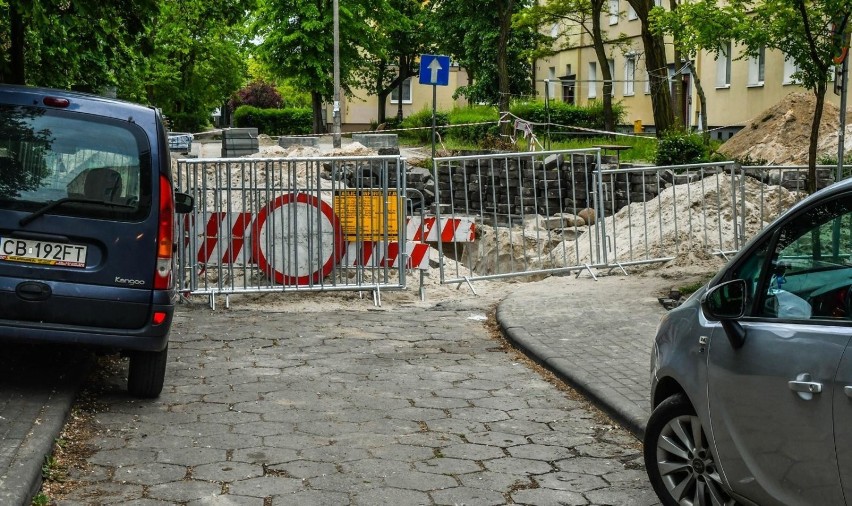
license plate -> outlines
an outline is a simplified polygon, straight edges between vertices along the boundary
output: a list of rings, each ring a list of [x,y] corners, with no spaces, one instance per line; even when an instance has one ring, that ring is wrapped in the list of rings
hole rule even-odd
[[[75,244],[12,238],[0,238],[0,260],[29,263],[42,265],[74,267],[85,267],[86,263],[87,246]]]

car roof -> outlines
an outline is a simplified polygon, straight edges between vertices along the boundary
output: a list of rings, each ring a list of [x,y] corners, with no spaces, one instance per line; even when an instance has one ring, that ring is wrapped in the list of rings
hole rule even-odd
[[[71,103],[65,110],[80,112],[87,112],[122,119],[155,117],[156,111],[153,107],[145,106],[126,101],[92,94],[73,91],[49,88],[16,85],[0,84],[0,103],[20,105],[42,105],[45,97],[54,97],[70,99]],[[57,106],[50,108],[62,109]]]

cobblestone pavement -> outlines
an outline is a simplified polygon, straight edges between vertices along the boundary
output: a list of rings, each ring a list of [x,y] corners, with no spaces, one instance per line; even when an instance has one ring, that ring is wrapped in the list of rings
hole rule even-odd
[[[173,331],[166,389],[155,402],[129,399],[119,377],[100,399],[107,407],[96,416],[99,433],[91,442],[95,450],[87,469],[71,475],[82,484],[60,503],[182,504],[465,505],[533,504],[538,505],[644,505],[657,503],[641,464],[641,446],[629,432],[615,425],[575,394],[563,392],[490,334],[484,308],[460,303],[394,310],[303,312],[180,308]]]
[[[576,280],[566,282],[565,278],[554,277],[535,283],[521,285],[501,302],[497,311],[497,319],[508,338],[575,387],[636,434],[643,435],[650,412],[650,357],[657,326],[665,311],[656,298],[673,284],[661,278],[633,276],[605,276],[596,280]],[[576,289],[578,283],[594,283],[598,290]]]
[[[59,347],[50,348],[4,343],[0,358],[0,504],[18,504],[34,494],[40,483],[35,478],[41,471],[43,457],[51,452],[54,438],[64,424],[68,411],[77,392],[77,387],[91,364],[87,354],[78,349]]]

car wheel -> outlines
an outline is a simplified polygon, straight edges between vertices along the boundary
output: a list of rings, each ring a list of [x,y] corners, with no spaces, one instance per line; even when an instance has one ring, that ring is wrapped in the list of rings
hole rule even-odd
[[[161,393],[164,383],[168,352],[168,347],[159,352],[138,351],[130,353],[129,358],[128,390],[131,395],[142,398],[156,398]]]
[[[657,406],[650,417],[646,428],[644,440],[644,458],[648,475],[655,491],[664,505],[669,506],[725,505],[737,504],[723,488],[715,457],[711,451],[701,422],[692,406],[683,394],[670,397]]]

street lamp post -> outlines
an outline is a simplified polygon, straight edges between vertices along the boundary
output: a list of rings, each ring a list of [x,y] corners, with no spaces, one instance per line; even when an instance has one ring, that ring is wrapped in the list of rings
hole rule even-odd
[[[333,148],[341,148],[340,85],[339,39],[339,9],[338,0],[333,0],[333,60],[334,58],[333,67],[334,92],[333,97]]]

